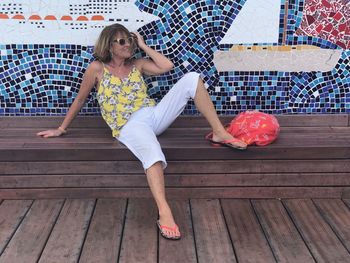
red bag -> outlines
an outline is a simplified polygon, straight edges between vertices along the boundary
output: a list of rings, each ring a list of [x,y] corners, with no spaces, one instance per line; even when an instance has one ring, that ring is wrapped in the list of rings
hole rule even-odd
[[[248,145],[254,144],[260,146],[264,146],[269,144],[276,140],[278,136],[280,130],[280,126],[276,118],[272,115],[271,115],[257,111],[247,111],[239,114],[233,119],[227,129],[233,136],[243,141]]]

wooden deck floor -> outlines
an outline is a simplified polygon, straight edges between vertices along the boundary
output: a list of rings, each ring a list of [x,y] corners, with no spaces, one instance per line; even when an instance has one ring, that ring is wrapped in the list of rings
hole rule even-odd
[[[157,209],[152,199],[135,198],[131,199],[47,199],[25,200],[0,200],[0,263],[35,262],[150,262],[220,262],[295,262],[299,263],[316,262],[350,262],[350,199],[191,199],[179,199],[169,201],[184,237],[179,241],[169,241],[162,238],[156,227]]]

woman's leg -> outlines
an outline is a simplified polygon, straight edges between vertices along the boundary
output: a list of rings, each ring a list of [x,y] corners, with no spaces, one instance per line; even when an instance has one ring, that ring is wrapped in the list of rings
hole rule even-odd
[[[152,109],[144,108],[132,116],[122,129],[118,140],[124,144],[141,162],[146,174],[148,183],[153,196],[156,202],[159,212],[159,220],[161,225],[167,226],[172,228],[175,226],[175,222],[169,206],[166,200],[163,169],[167,166],[166,160],[159,143],[153,130],[151,127],[152,119]],[[179,231],[171,231],[163,229],[166,235],[172,237],[178,236],[180,235]]]
[[[168,226],[172,228],[176,225],[170,208],[167,202],[165,194],[164,176],[163,169],[161,162],[157,162],[150,167],[146,172],[148,183],[150,187],[152,193],[157,205],[159,212],[159,220],[161,225]],[[171,237],[180,236],[180,232],[178,230],[174,231],[164,229],[165,234]]]
[[[162,99],[155,108],[154,112],[156,123],[154,130],[157,135],[161,134],[181,113],[187,104],[189,99],[193,98],[198,111],[207,119],[213,130],[213,141],[233,140],[233,136],[226,131],[218,117],[214,106],[199,74],[194,72],[190,72],[185,75],[178,81]],[[231,144],[236,145],[243,148],[247,146],[244,142],[238,141]]]
[[[221,141],[234,139],[232,135],[226,131],[219,119],[213,104],[201,78],[199,78],[196,93],[194,99],[195,104],[199,112],[206,118],[213,130],[213,136],[212,141]],[[243,142],[239,141],[231,144],[236,145],[242,147],[248,146]]]

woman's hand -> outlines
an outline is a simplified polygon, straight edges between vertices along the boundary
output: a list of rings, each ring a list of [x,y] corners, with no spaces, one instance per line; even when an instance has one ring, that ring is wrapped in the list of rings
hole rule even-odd
[[[132,32],[134,33],[130,33],[136,38],[137,38],[137,43],[142,50],[151,58],[149,59],[137,59],[135,62],[136,67],[143,73],[147,75],[157,75],[162,74],[169,71],[173,69],[174,65],[169,59],[162,54],[157,51],[146,45],[142,36],[137,32]]]
[[[47,130],[39,132],[35,135],[40,136],[41,136],[45,138],[54,137],[58,137],[65,133],[67,133],[62,129],[50,129],[52,130]]]
[[[131,34],[134,38],[135,36],[136,42],[137,40],[137,44],[142,50],[146,45],[142,36],[137,32],[132,32]]]

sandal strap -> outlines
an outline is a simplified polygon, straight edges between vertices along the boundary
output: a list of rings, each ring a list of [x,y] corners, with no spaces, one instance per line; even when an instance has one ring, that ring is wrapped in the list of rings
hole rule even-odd
[[[242,142],[242,141],[236,138],[231,139],[222,141],[219,142],[223,143],[233,143]]]
[[[178,229],[178,227],[176,226],[172,228],[167,226],[161,226],[163,225],[159,226],[163,229],[167,229],[173,231],[179,230]]]
[[[165,228],[166,229],[174,231],[178,230],[178,227],[175,223],[175,227],[172,228],[172,227],[160,225],[160,222],[159,225],[163,230]]]

